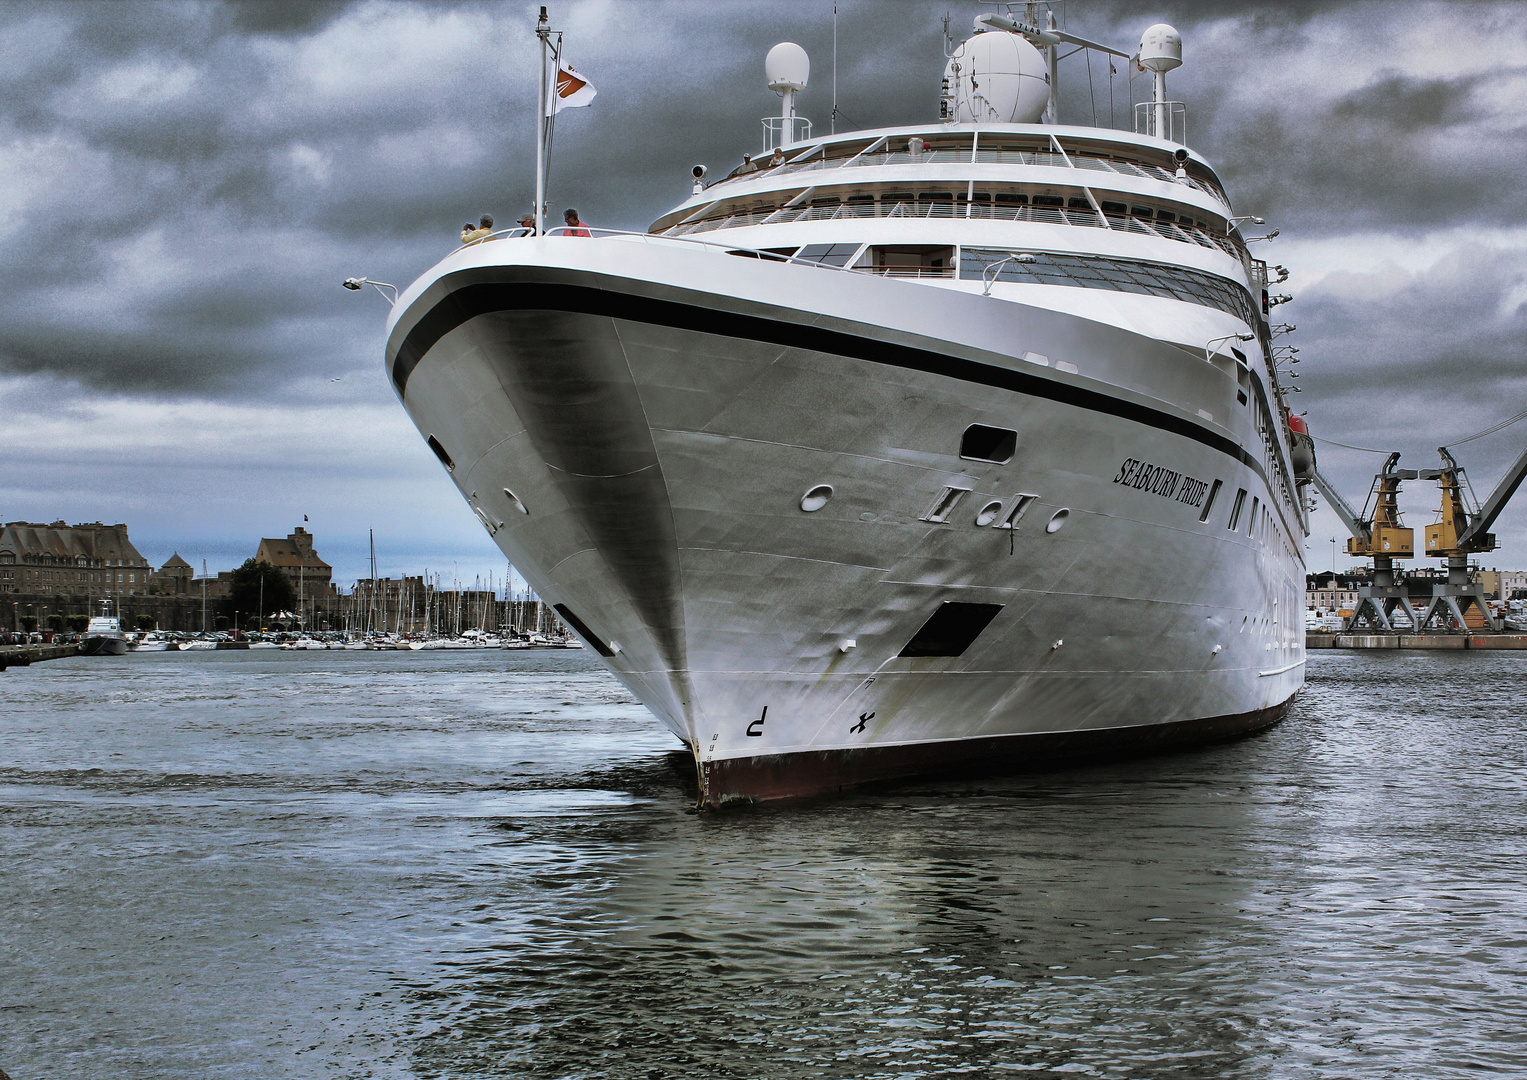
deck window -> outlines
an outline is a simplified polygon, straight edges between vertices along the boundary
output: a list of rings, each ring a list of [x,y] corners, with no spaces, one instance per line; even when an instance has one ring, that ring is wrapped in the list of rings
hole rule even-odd
[[[1116,258],[1029,252],[1033,260],[1021,263],[1011,258],[1020,252],[998,249],[964,248],[961,253],[960,277],[969,280],[993,280],[989,270],[997,265],[994,280],[1004,282],[1049,284],[1119,291],[1177,299],[1224,311],[1253,326],[1255,309],[1249,291],[1229,279],[1189,268]]]
[[[1218,493],[1222,485],[1221,479],[1215,479],[1209,492],[1199,519],[1201,523],[1207,521],[1213,508]]]
[[[1246,489],[1239,489],[1232,507],[1228,524],[1227,529],[1232,531],[1236,530],[1243,510],[1247,493]]]
[[[455,471],[455,463],[439,440],[432,434],[428,434],[427,439],[427,444],[444,466],[450,471]]]
[[[951,245],[898,245],[872,247],[868,249],[868,260],[866,268],[876,273],[894,277],[952,277],[954,273],[953,261],[955,250]]]
[[[814,244],[803,247],[797,255],[797,260],[811,262],[840,267],[848,265],[854,255],[859,249],[861,245],[857,243],[840,244]]]

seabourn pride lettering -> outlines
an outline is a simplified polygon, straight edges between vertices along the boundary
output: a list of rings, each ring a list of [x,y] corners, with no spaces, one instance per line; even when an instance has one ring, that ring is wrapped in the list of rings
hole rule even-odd
[[[1194,508],[1201,506],[1209,486],[1208,482],[1160,465],[1134,458],[1126,458],[1112,482],[1165,498],[1169,498]]]

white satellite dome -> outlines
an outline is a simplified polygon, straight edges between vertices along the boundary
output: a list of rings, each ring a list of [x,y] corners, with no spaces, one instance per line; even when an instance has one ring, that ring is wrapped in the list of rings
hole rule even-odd
[[[955,103],[953,121],[960,122],[1036,123],[1044,113],[1050,100],[1048,65],[1039,50],[1024,38],[1010,32],[988,31],[983,28],[955,50],[946,68],[945,76]]]
[[[1139,63],[1143,67],[1154,72],[1164,73],[1182,65],[1182,40],[1178,30],[1167,24],[1161,23],[1150,26],[1142,35],[1139,54]]]
[[[806,51],[795,42],[781,42],[770,49],[765,60],[765,73],[769,88],[779,92],[804,90],[808,83],[810,63]]]

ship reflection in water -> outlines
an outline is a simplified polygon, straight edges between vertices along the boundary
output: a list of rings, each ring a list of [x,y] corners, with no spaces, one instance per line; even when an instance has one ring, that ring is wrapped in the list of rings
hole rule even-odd
[[[194,658],[138,654],[115,666],[70,659],[7,673],[0,732],[10,750],[0,789],[8,873],[1,876],[0,1066],[12,1075],[490,1077],[1097,1075],[1231,1077],[1524,1074],[1526,817],[1521,714],[1509,697],[1522,661],[1500,656],[1313,654],[1308,688],[1286,724],[1243,743],[1109,766],[863,793],[813,806],[691,816],[693,771],[616,683],[583,654],[207,653]]]

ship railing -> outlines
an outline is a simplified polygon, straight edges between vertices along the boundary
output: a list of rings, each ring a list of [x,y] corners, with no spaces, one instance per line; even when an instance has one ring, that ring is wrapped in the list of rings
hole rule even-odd
[[[744,247],[734,244],[680,236],[586,226],[576,227],[559,226],[546,230],[545,236],[582,238],[585,232],[594,238],[616,238],[646,242],[687,244],[705,248],[729,255],[782,263],[791,263],[838,271],[896,278],[957,279],[957,266],[942,267],[878,265],[842,266],[812,258],[781,254],[777,251]],[[531,230],[522,228],[501,230],[456,250],[498,240],[529,237]]]
[[[959,165],[982,164],[1066,168],[1155,180],[1168,183],[1183,184],[1206,193],[1228,208],[1229,202],[1223,191],[1215,185],[1190,177],[1179,178],[1172,171],[1150,164],[1068,150],[1065,155],[1053,152],[1000,149],[977,149],[973,152],[962,149],[933,149],[914,154],[907,150],[891,150],[859,154],[851,157],[823,159],[820,155],[805,160],[783,164],[767,171],[777,175],[789,175],[853,167],[899,165]],[[765,169],[750,173],[730,176],[719,182],[761,176]]]
[[[639,231],[601,228],[590,226],[559,226],[545,230],[546,237],[585,238],[612,238],[662,244],[669,243],[686,244],[714,250],[721,253],[784,263],[794,263],[834,270],[860,272],[871,271],[870,267],[845,267],[812,259],[785,255],[765,249],[748,248],[731,243]],[[454,249],[453,254],[483,244],[502,240],[526,238],[532,235],[533,230],[517,227],[497,231],[466,245]]]
[[[690,236],[581,226],[577,227],[558,226],[547,230],[544,235],[575,238],[612,238],[645,242],[689,244],[731,255],[782,263],[790,263],[846,272],[898,278],[933,279],[958,279],[958,267],[954,265],[943,267],[880,265],[842,266],[812,258],[783,254],[776,250],[753,248]],[[532,231],[522,227],[495,232],[467,247],[499,240],[528,237]],[[1151,232],[1151,225],[1169,224],[1134,221],[1142,231]],[[1062,214],[1069,213],[1056,208],[1027,208],[1045,213]]]
[[[723,215],[678,224],[658,235],[678,238],[718,230],[756,225],[837,220],[911,218],[941,220],[983,220],[1042,223],[1095,228],[1107,228],[1219,249],[1239,262],[1247,259],[1236,236],[1222,236],[1196,226],[1125,215],[1105,214],[1101,219],[1095,210],[1087,209],[957,202],[896,201],[892,202],[853,202],[762,208],[757,210]]]

